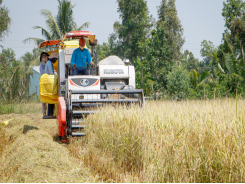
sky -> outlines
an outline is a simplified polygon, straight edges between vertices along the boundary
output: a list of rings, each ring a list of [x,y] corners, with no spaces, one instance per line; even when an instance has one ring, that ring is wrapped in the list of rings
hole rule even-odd
[[[203,40],[211,40],[216,47],[221,43],[222,34],[225,28],[224,26],[225,22],[222,16],[223,0],[176,0],[176,8],[178,12],[178,16],[184,29],[185,44],[182,51],[187,50],[187,49],[193,53],[195,57],[201,61],[202,59],[200,52],[201,47],[200,46]],[[46,9],[52,12],[54,18],[57,14],[58,10],[58,0],[3,0],[2,6],[9,8],[9,15],[12,20],[10,27],[10,31],[0,44],[5,48],[9,48],[13,49],[16,55],[16,59],[20,59],[26,52],[30,52],[37,46],[33,43],[28,43],[26,44],[22,43],[23,40],[30,37],[40,38],[44,39],[41,33],[41,29],[33,29],[32,26],[40,26],[46,29],[45,18],[40,13],[40,9]],[[120,20],[118,11],[117,13],[118,5],[116,0],[71,0],[71,2],[75,4],[74,10],[74,18],[78,26],[82,25],[85,22],[90,22],[90,26],[87,30],[96,34],[99,43],[107,42],[109,34],[113,33],[113,26],[114,22]],[[157,20],[158,18],[157,7],[160,6],[161,0],[148,0],[147,3],[150,14]]]

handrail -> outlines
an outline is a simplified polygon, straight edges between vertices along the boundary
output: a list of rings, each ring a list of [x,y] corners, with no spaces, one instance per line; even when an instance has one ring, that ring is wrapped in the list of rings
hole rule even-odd
[[[71,90],[71,94],[129,94],[142,93],[143,91],[143,89],[135,89],[133,90]]]

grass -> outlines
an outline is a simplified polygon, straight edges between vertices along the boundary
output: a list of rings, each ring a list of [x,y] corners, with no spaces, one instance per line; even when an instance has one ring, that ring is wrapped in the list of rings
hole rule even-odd
[[[0,122],[7,119],[14,118],[9,125],[0,129],[0,153],[0,162],[1,166],[0,173],[0,182],[130,182],[159,183],[164,182],[187,183],[192,182],[199,183],[203,182],[238,183],[244,182],[245,161],[245,142],[244,137],[245,129],[244,108],[245,100],[239,99],[218,99],[214,100],[186,101],[177,102],[173,101],[148,101],[142,109],[136,106],[128,107],[124,106],[103,108],[99,112],[89,116],[85,123],[89,126],[85,129],[88,135],[84,138],[72,138],[69,145],[56,142],[56,130],[55,120],[41,120],[41,103],[36,109],[39,113],[31,113],[25,114],[30,108],[34,108],[33,104],[26,104],[22,114],[8,114],[0,115]]]
[[[40,103],[34,102],[30,103],[12,103],[10,104],[0,103],[0,114],[12,114],[10,113],[18,114],[35,113],[42,112],[42,105],[41,107]]]

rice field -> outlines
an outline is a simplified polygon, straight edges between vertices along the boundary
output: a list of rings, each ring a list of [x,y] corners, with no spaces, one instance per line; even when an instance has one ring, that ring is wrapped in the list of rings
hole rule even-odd
[[[244,118],[244,99],[224,99],[192,101],[147,101],[143,108],[132,106],[107,107],[100,110],[86,119],[87,129],[86,127],[87,137],[70,139],[70,144],[61,144],[57,139],[57,130],[55,120],[41,120],[41,103],[39,113],[15,114],[6,114],[0,115],[0,122],[8,119],[15,118],[6,126],[1,126],[0,149],[0,182],[123,182],[134,182],[148,183],[163,182],[186,183],[193,182],[197,183],[204,182],[244,182],[245,161],[245,144],[244,135],[245,131]]]

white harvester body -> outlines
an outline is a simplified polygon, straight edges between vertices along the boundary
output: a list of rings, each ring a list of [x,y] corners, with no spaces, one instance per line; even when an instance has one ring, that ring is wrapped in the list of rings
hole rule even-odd
[[[134,66],[126,66],[122,60],[119,57],[115,56],[110,56],[105,59],[98,63],[98,64],[97,68],[94,68],[96,72],[97,75],[73,75],[68,76],[68,81],[67,79],[68,84],[68,88],[67,91],[72,90],[94,91],[99,90],[122,90],[123,88],[128,89],[134,89],[135,87],[135,71]],[[105,96],[98,94],[73,94],[72,96],[72,100],[85,99],[89,99],[95,101],[105,97]],[[90,72],[91,68],[88,68],[90,74]],[[66,63],[68,63],[67,60]]]

